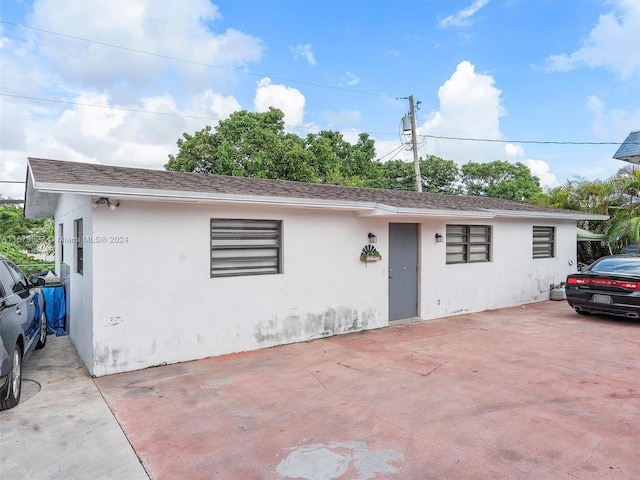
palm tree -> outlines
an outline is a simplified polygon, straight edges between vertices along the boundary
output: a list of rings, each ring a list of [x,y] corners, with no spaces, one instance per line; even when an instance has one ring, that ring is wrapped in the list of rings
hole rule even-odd
[[[546,192],[537,194],[530,199],[531,203],[538,205],[559,208],[575,210],[579,210],[579,206],[576,202],[573,193],[574,183],[568,179],[565,183],[559,186],[547,189]]]
[[[612,179],[614,185],[616,190],[616,205],[612,210],[612,214],[608,231],[611,243],[614,245],[617,251],[622,251],[630,245],[635,244],[637,253],[640,254],[640,171],[630,166],[619,171]]]

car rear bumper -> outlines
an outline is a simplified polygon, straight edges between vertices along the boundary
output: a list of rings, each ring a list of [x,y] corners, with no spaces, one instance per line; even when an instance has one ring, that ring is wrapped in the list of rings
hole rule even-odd
[[[571,297],[567,294],[567,303],[577,311],[589,313],[598,313],[636,319],[640,319],[640,306],[615,303],[609,303],[611,304],[592,302],[588,298],[578,297]]]

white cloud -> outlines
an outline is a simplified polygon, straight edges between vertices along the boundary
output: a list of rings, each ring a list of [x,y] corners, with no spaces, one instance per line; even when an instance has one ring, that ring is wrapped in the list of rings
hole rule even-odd
[[[0,42],[0,82],[5,93],[50,99],[62,103],[0,97],[0,140],[2,147],[0,180],[24,180],[27,156],[161,169],[168,159],[168,154],[177,152],[176,142],[185,131],[190,134],[227,117],[242,107],[234,97],[220,93],[235,75],[232,71],[260,58],[264,48],[261,40],[233,29],[217,33],[214,29],[220,15],[216,7],[207,0],[191,0],[187,9],[181,1],[167,0],[160,9],[152,0],[129,0],[118,3],[117,9],[112,2],[73,0],[35,0],[24,22],[37,28],[173,57],[221,66],[227,70],[210,68],[29,30],[13,29],[11,38],[2,30]],[[20,192],[24,187],[1,184],[0,194]]]
[[[317,63],[315,59],[314,53],[313,53],[311,44],[299,44],[294,47],[289,47],[292,53],[295,60],[296,60],[300,57],[304,58],[310,65],[315,66]]]
[[[510,144],[506,144],[505,149],[506,154],[510,157],[521,158],[524,156],[524,149],[519,145]]]
[[[3,151],[2,156],[2,161],[0,164],[0,180],[9,181],[24,182],[26,169],[26,159],[12,156],[7,152]],[[6,198],[20,199],[24,198],[25,187],[23,183],[0,183],[0,196]]]
[[[636,131],[640,122],[640,107],[634,110],[608,109],[605,103],[599,97],[591,96],[587,101],[587,109],[592,115],[592,130],[597,138],[618,141],[622,142],[626,137],[630,131]]]
[[[472,139],[505,140],[500,128],[499,118],[505,114],[501,98],[501,90],[496,88],[494,79],[490,75],[476,73],[475,68],[469,61],[463,61],[457,67],[456,71],[439,89],[440,109],[429,114],[429,119],[418,128],[418,135],[426,135]],[[488,142],[438,139],[427,138],[425,146],[420,149],[423,157],[430,154],[449,160],[453,160],[459,165],[469,162],[481,163],[500,160],[512,163],[520,162],[528,166],[532,173],[540,178],[542,187],[554,186],[558,183],[555,175],[551,173],[549,164],[541,160],[526,159],[524,150],[521,145],[505,142]],[[401,151],[394,158],[409,159],[411,152]],[[394,148],[391,142],[388,146],[388,152]]]
[[[305,98],[300,91],[294,88],[281,85],[274,85],[269,78],[264,78],[258,82],[258,86],[254,100],[254,107],[259,112],[265,112],[271,107],[276,107],[283,111],[286,125],[290,128],[302,125],[304,116]]]
[[[74,161],[154,168],[161,168],[168,159],[168,154],[177,152],[176,142],[184,132],[192,133],[227,117],[231,112],[241,109],[234,97],[225,97],[208,90],[191,98],[190,105],[183,109],[178,108],[172,96],[168,94],[140,99],[136,104],[130,104],[125,107],[141,111],[129,111],[73,105],[67,106],[60,114],[30,118],[25,123],[23,129],[24,143],[3,151],[3,157],[13,160],[11,164],[18,164],[22,167],[21,178],[26,170],[26,156],[41,157]],[[93,92],[82,92],[71,99],[76,103],[107,106],[113,104],[107,95]],[[169,115],[155,115],[144,111],[152,112],[161,111]]]
[[[406,146],[400,145],[397,139],[393,140],[377,139],[375,141],[376,159],[385,162],[396,159],[401,159],[405,161],[413,161],[412,151]],[[419,147],[420,155],[424,158],[433,152],[422,152]]]
[[[472,17],[481,9],[489,3],[489,0],[475,0],[470,6],[458,12],[454,15],[448,16],[443,19],[439,22],[440,27],[447,28],[452,26],[459,27],[463,27],[469,25],[472,21]]]
[[[617,0],[615,11],[599,17],[598,23],[591,31],[580,49],[570,54],[551,55],[547,59],[550,71],[567,71],[583,66],[607,68],[623,79],[629,79],[634,76],[640,76],[640,12],[640,2],[636,0]]]
[[[361,130],[353,129],[344,129],[339,132],[342,134],[344,140],[350,143],[355,145],[358,141],[359,137],[362,132]]]
[[[206,117],[213,117],[219,121],[228,117],[234,112],[243,109],[238,102],[233,96],[224,96],[209,89],[191,97],[191,106],[184,111],[186,115]],[[200,123],[207,120],[199,120]]]
[[[352,125],[360,123],[361,117],[361,113],[357,110],[343,110],[338,112],[332,111],[327,111],[322,113],[322,118],[329,123],[329,128],[335,128],[336,125],[340,126],[343,125]]]
[[[505,113],[501,99],[501,91],[494,86],[494,80],[490,75],[476,73],[475,68],[469,61],[463,61],[457,67],[455,72],[440,88],[438,93],[440,104],[439,110],[431,113],[428,119],[418,129],[418,134],[449,137],[484,139],[503,139],[498,119]],[[432,139],[428,138],[425,148],[429,153],[461,163],[502,160],[507,156],[512,156],[513,150],[508,151],[504,143],[462,141],[457,140]]]
[[[349,86],[353,86],[357,85],[360,81],[360,79],[354,74],[350,72],[346,72],[346,73],[341,79],[339,85],[342,87]]]
[[[526,159],[523,163],[529,168],[532,174],[536,176],[540,179],[540,183],[543,188],[550,188],[560,185],[555,175],[550,172],[550,167],[548,163],[542,160]]]
[[[259,39],[232,29],[216,34],[210,28],[220,16],[217,8],[207,0],[191,0],[187,9],[181,2],[171,1],[163,2],[162,9],[152,0],[130,0],[118,3],[116,9],[112,2],[88,2],[84,0],[36,0],[28,22],[35,27],[104,43],[91,43],[75,39],[42,33],[32,34],[32,38],[43,40],[38,44],[41,66],[65,81],[76,82],[95,87],[106,88],[122,83],[125,77],[128,85],[149,87],[157,82],[160,76],[169,72],[179,78],[183,89],[196,89],[233,76],[233,72],[173,60],[169,57],[223,67],[241,66],[261,58],[264,47]],[[138,53],[131,50],[157,53],[165,58]],[[130,50],[115,48],[107,45],[117,45]]]

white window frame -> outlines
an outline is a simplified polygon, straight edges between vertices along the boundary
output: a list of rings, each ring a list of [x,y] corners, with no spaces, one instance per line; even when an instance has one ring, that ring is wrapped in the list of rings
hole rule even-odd
[[[474,225],[446,224],[446,263],[450,264],[491,262],[492,244],[492,227],[489,225]]]
[[[282,234],[283,228],[281,220],[234,219],[223,218],[211,218],[210,225],[210,278],[237,276],[277,274],[282,273]]]
[[[532,259],[549,258],[555,258],[555,239],[556,235],[555,233],[556,229],[552,226],[532,226]]]

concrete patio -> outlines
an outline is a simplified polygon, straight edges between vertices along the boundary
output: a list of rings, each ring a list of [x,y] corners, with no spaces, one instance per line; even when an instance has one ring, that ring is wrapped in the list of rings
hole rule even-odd
[[[603,317],[578,316],[563,302],[547,302],[400,326],[99,378],[95,381],[151,479],[365,479],[640,479],[640,322]]]

